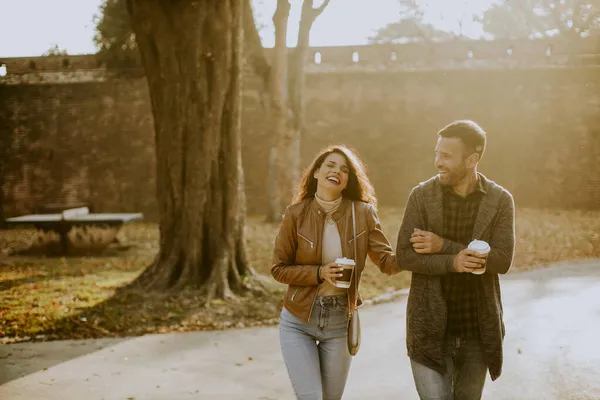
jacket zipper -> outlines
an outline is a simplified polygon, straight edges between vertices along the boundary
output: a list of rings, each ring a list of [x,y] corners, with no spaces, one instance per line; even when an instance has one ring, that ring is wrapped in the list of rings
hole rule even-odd
[[[291,302],[293,302],[295,297],[298,292],[300,288],[299,286],[294,292],[292,296],[291,297]]]
[[[311,249],[314,248],[314,243],[315,242],[311,241],[299,233],[298,232],[298,236],[302,238],[310,244]]]
[[[367,231],[365,230],[364,229],[361,233],[357,234],[355,238],[349,240],[349,243],[352,243],[354,239],[355,240],[357,239],[361,236]]]
[[[314,295],[313,300],[309,313],[308,321],[310,321],[315,302],[316,302],[317,294],[318,290]]]
[[[322,243],[322,235],[324,227],[324,218],[320,218],[318,229],[317,231],[313,233],[319,242],[320,247]],[[311,318],[318,294],[318,288],[314,294],[312,303],[310,309],[308,319],[307,321],[309,322]],[[306,238],[301,236],[310,243],[312,249],[314,244],[314,243]],[[322,248],[321,248],[317,247],[317,252],[322,254]],[[318,214],[323,217],[321,212],[319,210]]]
[[[317,296],[317,292],[315,292],[309,314],[307,321],[311,321],[310,320],[312,313],[313,308],[316,301]],[[292,302],[294,302],[294,299],[300,288],[301,287],[298,287],[293,294],[290,300]]]

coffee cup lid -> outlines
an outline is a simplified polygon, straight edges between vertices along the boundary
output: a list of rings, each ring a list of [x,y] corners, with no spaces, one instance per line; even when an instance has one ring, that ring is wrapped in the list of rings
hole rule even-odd
[[[490,247],[488,243],[484,241],[480,240],[472,240],[474,241],[470,242],[468,248],[479,252],[489,251]]]
[[[355,261],[351,259],[343,257],[341,258],[336,259],[335,263],[337,264],[344,265],[355,265]]]

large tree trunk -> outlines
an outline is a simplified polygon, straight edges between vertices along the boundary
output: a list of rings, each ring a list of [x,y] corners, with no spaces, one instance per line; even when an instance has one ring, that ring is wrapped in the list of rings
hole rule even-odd
[[[4,214],[4,193],[3,189],[4,183],[4,163],[3,159],[7,156],[6,154],[2,154],[2,160],[0,160],[0,229],[6,228],[6,224]]]
[[[301,142],[304,122],[305,106],[304,92],[305,88],[305,69],[310,43],[310,32],[317,17],[322,13],[331,0],[324,0],[318,8],[313,8],[314,0],[304,0],[302,10],[299,29],[297,45],[293,55],[290,67],[289,92],[289,102],[292,116],[289,161],[291,165],[291,179],[294,185],[299,181],[301,170]]]
[[[148,81],[155,131],[157,167],[157,190],[160,230],[160,251],[154,263],[134,282],[135,286],[154,291],[179,290],[186,288],[206,288],[209,300],[212,296],[226,297],[243,288],[242,276],[253,274],[246,257],[243,235],[245,212],[240,130],[242,38],[242,0],[126,0]]]
[[[273,17],[275,28],[275,43],[271,65],[269,80],[270,105],[269,114],[272,142],[268,162],[268,196],[269,206],[267,214],[267,221],[280,221],[284,205],[291,200],[292,187],[288,170],[283,164],[286,160],[290,145],[290,136],[288,127],[287,100],[287,32],[290,4],[288,0],[278,0],[276,10]]]

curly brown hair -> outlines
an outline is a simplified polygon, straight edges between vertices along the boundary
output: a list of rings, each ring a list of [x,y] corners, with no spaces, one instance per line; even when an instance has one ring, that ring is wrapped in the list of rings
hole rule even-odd
[[[353,200],[357,200],[369,203],[377,209],[377,201],[374,189],[367,175],[366,168],[356,151],[343,145],[334,145],[326,148],[321,151],[310,165],[303,173],[294,194],[293,204],[298,203],[305,199],[314,197],[317,190],[317,179],[313,177],[315,172],[319,169],[327,157],[333,153],[337,153],[345,157],[348,164],[349,172],[347,187],[342,192],[343,197]]]

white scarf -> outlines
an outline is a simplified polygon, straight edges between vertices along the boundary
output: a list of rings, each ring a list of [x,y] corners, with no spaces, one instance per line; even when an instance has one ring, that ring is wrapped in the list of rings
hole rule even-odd
[[[315,198],[319,205],[324,209],[326,213],[325,218],[326,222],[330,224],[335,223],[332,216],[339,208],[343,197],[341,196],[335,200],[329,201],[322,199],[315,194]]]

